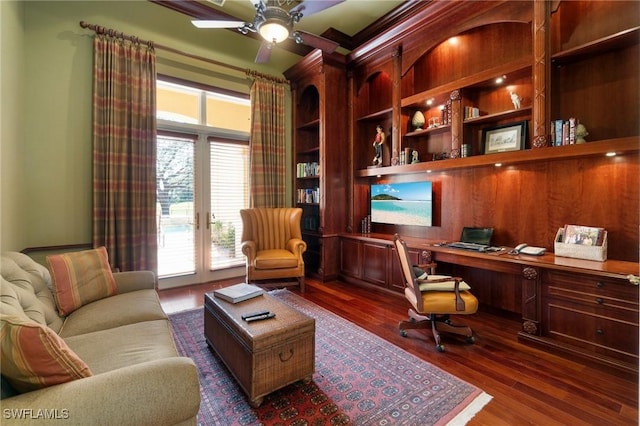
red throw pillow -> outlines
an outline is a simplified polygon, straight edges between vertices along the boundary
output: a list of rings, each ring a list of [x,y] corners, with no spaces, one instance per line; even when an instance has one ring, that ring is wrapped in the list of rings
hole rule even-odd
[[[47,260],[51,274],[55,299],[60,315],[65,316],[84,305],[89,303],[118,293],[118,289],[109,264],[107,252],[105,246],[95,249],[48,256]]]
[[[82,378],[93,375],[86,363],[79,358],[55,332],[48,327],[20,317],[0,314],[0,362],[2,374],[17,391],[26,392]]]

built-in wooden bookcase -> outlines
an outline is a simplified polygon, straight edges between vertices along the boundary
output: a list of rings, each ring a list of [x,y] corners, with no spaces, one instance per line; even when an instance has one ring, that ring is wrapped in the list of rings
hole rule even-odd
[[[302,226],[303,239],[307,242],[307,251],[304,255],[306,274],[324,280],[336,279],[338,272],[339,233],[345,232],[346,178],[349,172],[346,149],[348,145],[346,104],[335,100],[342,99],[347,91],[344,57],[323,54],[321,50],[316,50],[285,72],[285,76],[292,82],[293,118],[294,205],[303,209]]]
[[[307,244],[307,250],[303,256],[307,271],[317,271],[320,266],[321,255],[318,230],[320,226],[320,188],[321,170],[320,147],[320,118],[319,113],[320,99],[317,87],[310,85],[303,89],[298,103],[300,107],[296,114],[295,128],[296,142],[295,152],[296,172],[295,186],[294,187],[297,206],[303,209],[301,224],[304,239]]]
[[[385,145],[383,149],[383,165],[391,165],[391,151],[392,101],[392,80],[390,74],[385,71],[378,71],[367,78],[358,90],[354,100],[355,127],[354,132],[354,151],[358,153],[355,159],[356,168],[361,169],[371,166],[374,155],[373,143],[376,133],[376,127],[382,124],[386,136]]]
[[[640,13],[640,2],[611,2],[565,1],[559,3],[557,9],[551,11],[550,27],[551,41],[551,120],[565,120],[575,118],[585,125],[588,131],[587,141],[611,140],[637,136],[639,131],[640,103],[638,81],[640,28],[638,24]]]
[[[532,52],[531,29],[529,23],[505,22],[480,26],[444,40],[417,60],[402,79],[402,110],[403,148],[418,151],[421,162],[445,158],[457,158],[463,155],[478,155],[483,153],[481,136],[483,128],[500,125],[513,121],[523,121],[531,119],[532,89]],[[416,130],[412,123],[412,118],[416,111],[422,111],[426,122],[422,130]],[[511,98],[513,92],[521,99],[519,108],[514,106]],[[463,154],[461,149],[465,144],[469,148]]]
[[[415,16],[405,26],[399,25],[395,33],[354,51],[348,69],[351,80],[353,196],[350,211],[351,231],[358,233],[360,220],[369,213],[369,184],[427,179],[434,181],[435,213],[443,219],[438,226],[416,230],[390,225],[373,225],[373,233],[407,232],[422,238],[449,240],[457,237],[462,226],[491,224],[496,227],[496,244],[516,244],[522,241],[551,248],[556,229],[568,222],[600,223],[623,235],[611,253],[621,260],[638,259],[637,216],[622,227],[609,219],[619,214],[615,207],[605,214],[602,210],[576,209],[575,188],[591,187],[596,167],[618,167],[619,171],[598,183],[607,205],[617,204],[605,188],[628,187],[636,169],[640,140],[639,73],[640,2],[594,2],[590,1],[518,2],[505,1],[471,4],[433,3],[433,15]],[[482,131],[525,120],[529,131],[522,150],[484,154]],[[551,121],[577,117],[588,129],[587,143],[551,147]],[[379,121],[389,129],[384,167],[369,167],[373,155],[372,140]],[[418,152],[419,163],[399,164],[399,154],[407,149]],[[423,113],[426,122],[423,130],[415,130],[411,120],[417,109]],[[635,188],[624,202],[637,212],[638,194]],[[522,195],[534,175],[536,183],[535,197]],[[522,179],[516,192],[507,190],[506,181]],[[479,117],[464,117],[467,107],[477,107]],[[445,124],[440,107],[448,103],[451,113]],[[535,199],[535,204],[519,210],[513,206]],[[511,91],[521,98],[519,108],[512,103]],[[468,144],[470,157],[461,158],[462,146]],[[438,117],[440,124],[429,128],[429,118]],[[610,160],[604,154],[615,151],[621,158]],[[495,216],[493,208],[512,212]],[[503,77],[503,84],[495,84],[498,77]]]

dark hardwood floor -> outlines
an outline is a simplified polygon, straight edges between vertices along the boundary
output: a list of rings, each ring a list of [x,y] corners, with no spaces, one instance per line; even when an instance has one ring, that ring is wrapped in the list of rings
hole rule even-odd
[[[475,315],[455,318],[459,322],[464,322],[473,328],[476,340],[475,344],[466,344],[463,338],[444,334],[443,339],[446,349],[444,353],[437,352],[429,331],[409,330],[406,338],[400,337],[397,326],[399,321],[406,318],[408,304],[403,297],[378,290],[334,282],[322,283],[306,279],[306,291],[302,296],[376,334],[415,355],[482,389],[494,398],[470,421],[468,425],[638,425],[638,375],[616,374],[583,362],[552,354],[518,342],[517,333],[521,327],[516,317],[510,319],[482,310]],[[202,306],[204,293],[235,282],[229,281],[160,291],[161,303],[168,313]]]

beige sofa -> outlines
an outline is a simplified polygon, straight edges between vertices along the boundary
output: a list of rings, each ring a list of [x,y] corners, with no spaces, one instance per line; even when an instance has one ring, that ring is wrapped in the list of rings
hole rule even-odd
[[[90,368],[92,375],[41,389],[18,394],[10,386],[3,369],[0,424],[43,424],[43,419],[51,418],[62,424],[148,425],[196,425],[200,400],[199,382],[196,367],[191,359],[178,356],[170,323],[160,304],[155,288],[155,275],[149,271],[114,273],[119,294],[92,302],[63,317],[58,314],[51,288],[51,276],[48,269],[21,253],[10,252],[1,254],[0,312],[5,320],[8,315],[23,315],[34,321],[47,326],[61,337],[68,347]]]

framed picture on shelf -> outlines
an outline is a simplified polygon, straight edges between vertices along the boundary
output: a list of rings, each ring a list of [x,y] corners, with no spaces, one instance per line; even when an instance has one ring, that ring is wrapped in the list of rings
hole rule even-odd
[[[486,128],[482,130],[482,141],[484,148],[484,154],[487,154],[510,151],[515,151],[524,149],[527,135],[527,121],[517,122],[490,128]]]

